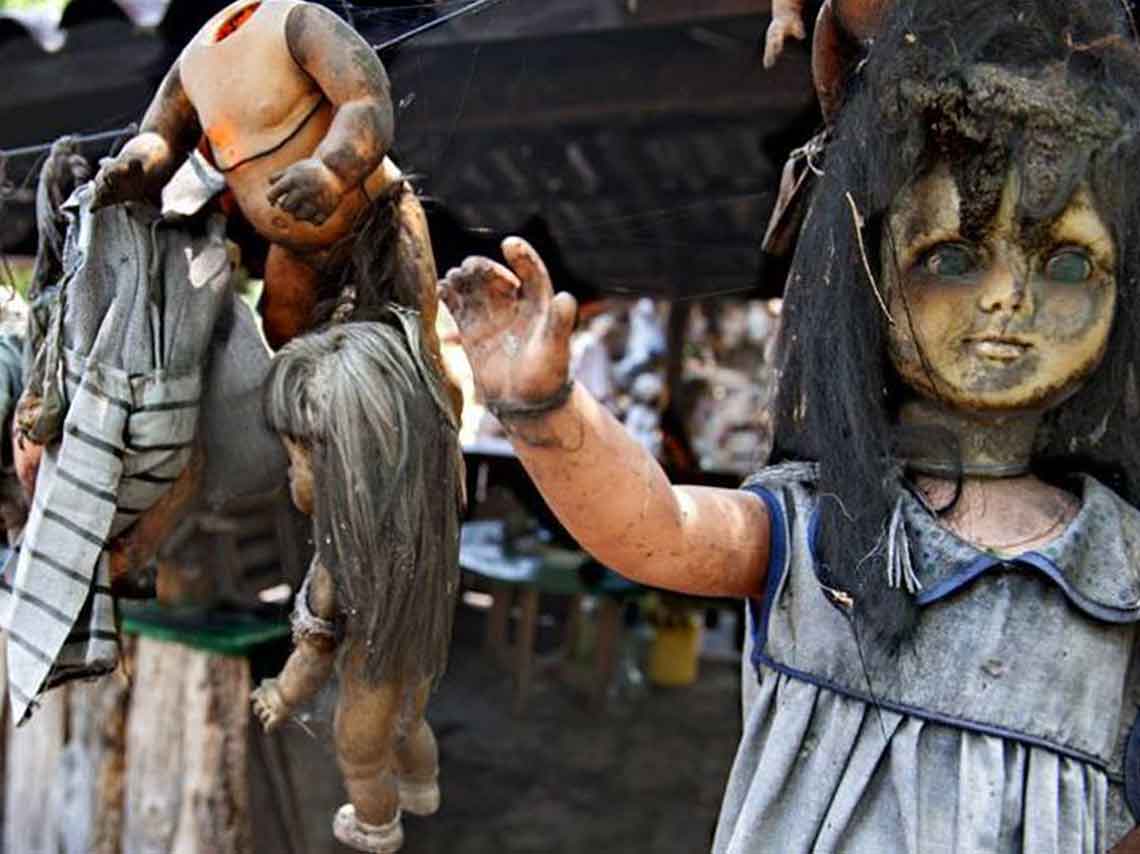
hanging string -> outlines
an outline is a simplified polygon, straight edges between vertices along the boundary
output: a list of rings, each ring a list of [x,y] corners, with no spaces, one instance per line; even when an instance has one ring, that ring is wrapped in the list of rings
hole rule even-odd
[[[378,52],[390,49],[451,21],[465,16],[478,13],[499,4],[505,0],[473,0],[463,6],[408,30],[371,47]],[[88,134],[73,135],[71,138],[78,144],[102,142],[138,132],[133,124],[120,128]],[[44,154],[50,151],[52,143],[48,142],[9,149],[0,149],[0,163],[18,157]]]

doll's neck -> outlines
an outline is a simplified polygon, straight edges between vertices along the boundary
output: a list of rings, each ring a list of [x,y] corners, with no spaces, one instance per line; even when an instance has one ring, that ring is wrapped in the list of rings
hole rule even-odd
[[[903,426],[915,428],[929,427],[947,431],[956,439],[958,455],[949,457],[949,449],[940,450],[943,444],[936,442],[925,443],[908,451],[906,462],[908,468],[916,473],[941,478],[971,477],[988,478],[1015,477],[1029,472],[1031,457],[1041,414],[1035,413],[990,417],[947,409],[933,402],[919,399],[906,402],[900,411],[899,421]]]

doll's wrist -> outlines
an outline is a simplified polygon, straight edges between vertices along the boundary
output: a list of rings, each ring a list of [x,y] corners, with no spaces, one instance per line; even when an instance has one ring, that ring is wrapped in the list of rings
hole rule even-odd
[[[571,397],[574,386],[573,380],[567,380],[552,394],[542,399],[531,401],[487,400],[485,404],[487,410],[505,425],[509,422],[521,421],[526,422],[541,419],[565,407]]]

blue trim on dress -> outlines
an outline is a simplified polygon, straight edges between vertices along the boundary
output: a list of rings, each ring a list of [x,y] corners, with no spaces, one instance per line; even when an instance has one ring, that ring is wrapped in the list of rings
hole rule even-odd
[[[1053,753],[1091,765],[1105,774],[1110,781],[1119,784],[1124,782],[1124,778],[1109,770],[1107,761],[1099,757],[1074,748],[1059,745],[1036,736],[972,720],[944,715],[917,707],[881,699],[837,684],[829,680],[776,661],[756,648],[752,657],[757,667],[763,666],[782,675],[866,704],[870,706],[949,727],[1010,740],[1023,744],[1047,750]]]
[[[787,565],[788,545],[788,536],[787,519],[780,501],[770,490],[757,484],[744,486],[745,491],[751,492],[763,501],[768,512],[770,532],[769,557],[764,596],[759,608],[760,612],[756,612],[757,605],[755,599],[748,600],[753,620],[753,658],[755,663],[756,652],[764,648],[767,643],[770,614],[782,577]]]
[[[983,575],[995,569],[1004,570],[1015,566],[1036,570],[1054,583],[1063,593],[1070,603],[1090,617],[1099,621],[1119,624],[1136,623],[1140,608],[1135,607],[1123,608],[1101,604],[1084,595],[1072,585],[1062,569],[1050,558],[1040,552],[1030,551],[1012,558],[1005,559],[989,554],[983,554],[928,588],[921,590],[915,597],[916,604],[923,606],[936,602],[966,587]]]
[[[1131,728],[1125,749],[1124,764],[1124,780],[1125,800],[1134,820],[1140,822],[1140,714],[1139,712]]]

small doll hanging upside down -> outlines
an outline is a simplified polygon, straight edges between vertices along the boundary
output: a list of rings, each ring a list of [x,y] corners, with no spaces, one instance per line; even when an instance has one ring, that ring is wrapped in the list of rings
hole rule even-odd
[[[253,695],[254,710],[266,729],[273,729],[311,699],[338,668],[339,692],[335,721],[335,746],[349,801],[336,815],[333,832],[341,842],[366,852],[395,852],[402,844],[401,810],[427,816],[439,806],[438,747],[423,714],[433,683],[442,675],[446,662],[458,573],[458,530],[463,488],[457,425],[433,368],[419,356],[419,317],[394,309],[387,323],[345,323],[294,340],[276,355],[265,389],[265,408],[270,424],[282,437],[290,458],[291,495],[297,508],[312,517],[316,554],[298,597],[294,620],[295,649],[278,678],[264,681]]]
[[[189,43],[169,71],[142,121],[141,130],[96,176],[97,206],[155,197],[196,146],[222,172],[236,205],[257,233],[270,243],[261,309],[267,338],[274,348],[312,326],[319,302],[335,299],[346,281],[357,289],[356,302],[362,308],[392,300],[422,313],[428,347],[435,354],[435,274],[419,278],[417,268],[430,260],[430,248],[404,246],[408,232],[424,231],[423,214],[395,165],[386,156],[393,142],[393,109],[386,71],[373,49],[328,9],[300,0],[240,0],[217,13]],[[400,242],[394,262],[380,247]]]

